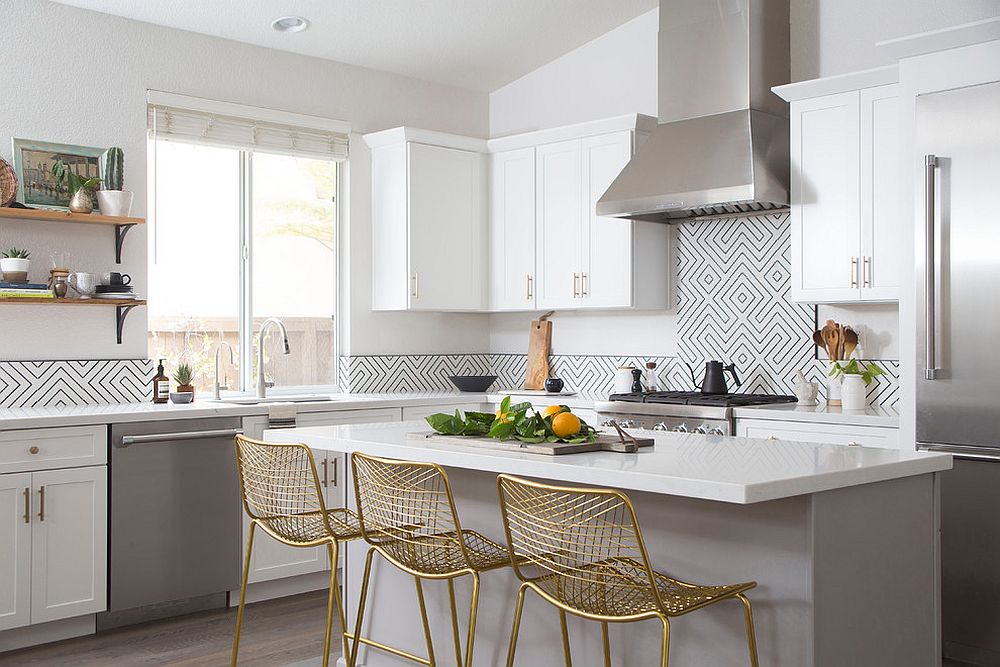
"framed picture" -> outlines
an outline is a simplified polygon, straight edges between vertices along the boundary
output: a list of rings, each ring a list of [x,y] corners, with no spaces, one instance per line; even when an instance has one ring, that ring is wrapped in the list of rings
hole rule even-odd
[[[59,160],[63,160],[69,168],[82,178],[87,178],[100,175],[99,160],[105,149],[99,148],[37,141],[13,138],[12,147],[14,168],[20,183],[19,189],[20,199],[26,206],[63,210],[68,210],[71,194],[66,183],[58,184],[51,170],[54,163]],[[97,212],[97,201],[93,205]]]

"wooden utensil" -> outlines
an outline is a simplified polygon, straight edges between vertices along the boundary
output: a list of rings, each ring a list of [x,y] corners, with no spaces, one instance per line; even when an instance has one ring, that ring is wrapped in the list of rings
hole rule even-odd
[[[821,330],[816,330],[813,334],[812,338],[815,345],[825,350],[826,346],[825,342],[823,338],[823,334]]]
[[[831,361],[835,361],[839,360],[839,355],[840,333],[838,325],[832,320],[827,320],[826,326],[822,330],[823,338],[827,348],[828,356]]]
[[[548,319],[555,311],[549,311],[531,322],[529,337],[527,366],[524,386],[525,390],[543,390],[545,381],[549,376],[549,360],[551,345],[552,324]]]
[[[847,361],[851,356],[859,342],[858,334],[852,329],[848,327],[843,328],[844,344],[843,343],[844,350],[844,354],[843,358]]]

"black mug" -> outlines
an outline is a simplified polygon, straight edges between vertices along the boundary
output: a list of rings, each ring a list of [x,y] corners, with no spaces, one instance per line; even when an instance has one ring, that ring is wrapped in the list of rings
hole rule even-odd
[[[111,286],[122,286],[129,285],[131,281],[130,275],[118,272],[110,272],[105,275],[105,284]]]
[[[553,393],[559,393],[563,390],[564,386],[564,380],[557,378],[547,378],[544,382],[544,387],[546,392]]]

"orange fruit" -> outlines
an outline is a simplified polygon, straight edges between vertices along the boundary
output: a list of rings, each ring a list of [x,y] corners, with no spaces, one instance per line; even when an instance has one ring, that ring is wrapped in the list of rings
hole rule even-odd
[[[501,410],[498,410],[494,413],[497,419],[503,422],[507,422],[511,420],[511,416],[509,412],[501,412]]]
[[[552,429],[554,434],[560,438],[564,438],[572,436],[580,432],[582,425],[580,419],[576,416],[569,412],[562,412],[555,415],[552,419]]]
[[[542,413],[542,417],[546,417],[562,412],[563,410],[563,406],[559,405],[552,405],[545,408]],[[568,407],[565,411],[569,412]]]

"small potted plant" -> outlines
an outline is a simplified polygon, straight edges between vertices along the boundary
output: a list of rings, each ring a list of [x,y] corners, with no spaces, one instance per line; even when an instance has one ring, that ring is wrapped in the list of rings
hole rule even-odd
[[[829,373],[830,377],[842,377],[842,410],[864,410],[867,406],[867,394],[866,387],[878,376],[884,373],[880,366],[874,362],[868,362],[863,365],[856,359],[852,359],[846,363],[834,362]]]
[[[106,150],[99,160],[100,171],[102,175],[102,182],[101,189],[96,192],[97,199],[101,213],[105,215],[126,217],[130,215],[134,192],[123,190],[123,150],[118,147],[111,147]]]
[[[59,185],[67,184],[71,194],[69,208],[73,213],[90,214],[93,210],[93,192],[101,182],[101,178],[95,177],[85,178],[78,175],[62,160],[58,160],[52,165],[51,172]]]
[[[13,282],[27,282],[30,263],[30,252],[24,249],[20,249],[12,247],[2,252],[2,258],[0,258],[0,272],[4,281]]]
[[[192,367],[186,363],[180,363],[174,373],[173,378],[177,386],[177,393],[190,393],[193,397],[195,389],[191,383],[194,375]]]

